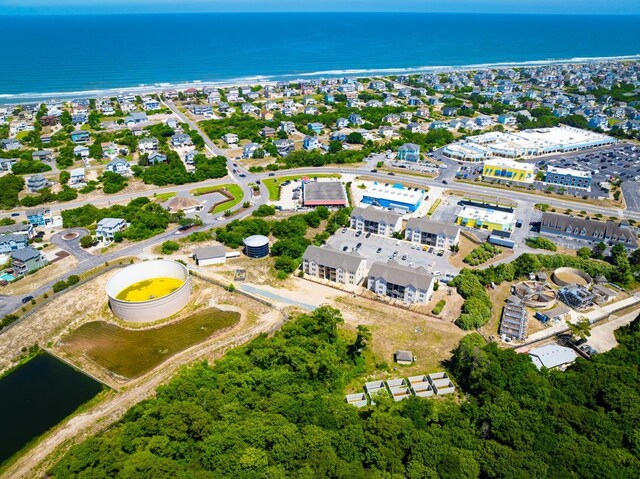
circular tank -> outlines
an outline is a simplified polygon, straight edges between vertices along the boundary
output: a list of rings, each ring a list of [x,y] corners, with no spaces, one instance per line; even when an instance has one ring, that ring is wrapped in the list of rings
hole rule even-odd
[[[249,237],[248,237],[243,240],[245,247],[245,253],[248,257],[253,258],[261,258],[267,256],[269,253],[269,240],[266,236],[260,235],[254,235]]]
[[[128,266],[116,273],[107,283],[106,290],[112,312],[122,320],[139,323],[146,322],[151,322],[166,318],[180,311],[189,301],[191,293],[191,281],[187,267],[177,262],[166,260],[154,260]],[[117,298],[125,290],[139,282],[163,278],[179,280],[182,284],[178,288],[163,296],[140,301],[134,301]]]
[[[567,267],[562,267],[555,270],[552,276],[552,279],[555,284],[562,287],[575,284],[586,286],[592,283],[592,278],[586,273],[575,268]]]

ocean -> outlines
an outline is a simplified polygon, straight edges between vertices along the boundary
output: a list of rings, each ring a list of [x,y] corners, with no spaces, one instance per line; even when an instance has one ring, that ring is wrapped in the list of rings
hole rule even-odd
[[[3,44],[0,50],[0,103],[32,101],[37,99],[107,94],[126,89],[143,89],[148,86],[201,82],[227,84],[266,80],[291,80],[303,78],[410,72],[471,65],[516,64],[605,57],[636,56],[640,53],[640,16],[594,16],[349,13],[257,13],[253,14],[183,14],[64,16],[0,16],[0,29],[3,33]]]

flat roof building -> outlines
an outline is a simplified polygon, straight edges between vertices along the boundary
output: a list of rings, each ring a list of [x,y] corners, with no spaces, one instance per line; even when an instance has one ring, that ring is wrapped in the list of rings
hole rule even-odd
[[[534,182],[534,165],[515,161],[509,159],[500,158],[494,159],[486,160],[483,167],[483,171],[482,175],[486,178],[501,180],[511,181],[530,184]]]
[[[347,198],[344,186],[338,181],[302,181],[302,188],[303,206],[308,207],[316,206],[339,207],[343,207],[347,206]]]
[[[510,212],[492,209],[479,208],[479,207],[464,206],[457,217],[456,222],[462,226],[466,226],[480,229],[484,229],[507,232],[512,231],[514,222],[514,214]]]
[[[405,188],[402,184],[384,185],[376,183],[366,189],[363,194],[362,203],[365,204],[394,209],[405,212],[415,212],[421,205],[425,197],[425,191],[418,188]]]
[[[592,180],[592,176],[590,172],[569,168],[563,168],[550,165],[547,168],[544,180],[544,183],[554,185],[590,190]]]
[[[609,136],[577,128],[565,126],[530,129],[517,132],[490,132],[464,139],[466,146],[471,145],[487,152],[487,157],[521,158],[534,157],[548,154],[574,151],[614,144],[618,141]],[[455,154],[456,150],[448,147],[446,152]],[[453,144],[459,146],[464,142],[458,142]]]
[[[570,348],[554,344],[550,344],[529,351],[529,355],[532,361],[537,368],[542,370],[542,367],[549,369],[560,367],[574,362],[578,355]]]

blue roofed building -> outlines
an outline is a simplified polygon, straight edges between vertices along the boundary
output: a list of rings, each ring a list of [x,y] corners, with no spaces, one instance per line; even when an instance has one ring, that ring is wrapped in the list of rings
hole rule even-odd
[[[361,203],[377,206],[383,208],[387,208],[397,210],[401,212],[414,212],[419,209],[423,202],[425,197],[425,191],[417,188],[405,188],[402,184],[384,185],[375,183],[364,191]]]

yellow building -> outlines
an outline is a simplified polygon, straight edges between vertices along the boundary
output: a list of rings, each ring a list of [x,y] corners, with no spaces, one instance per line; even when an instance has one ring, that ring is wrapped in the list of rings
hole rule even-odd
[[[468,206],[464,206],[458,215],[455,222],[460,225],[480,229],[503,231],[512,231],[514,222],[514,214],[509,212]]]
[[[482,174],[486,178],[513,181],[523,183],[533,183],[535,178],[534,173],[534,165],[501,158],[485,161]]]

